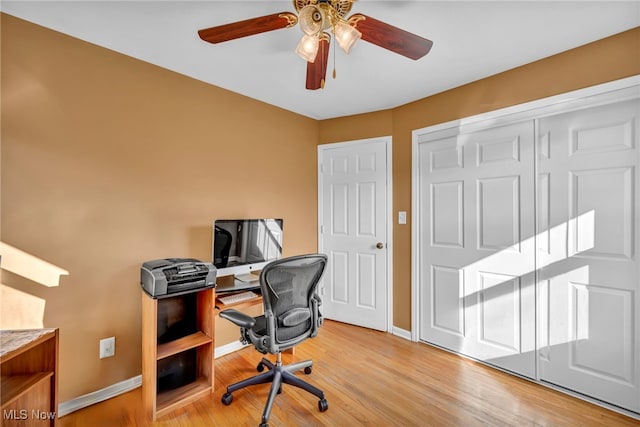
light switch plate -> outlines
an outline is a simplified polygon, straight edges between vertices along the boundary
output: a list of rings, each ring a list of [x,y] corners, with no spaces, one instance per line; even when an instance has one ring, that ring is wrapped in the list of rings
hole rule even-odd
[[[398,214],[398,223],[402,225],[406,224],[407,219],[406,218],[406,211],[399,211]]]

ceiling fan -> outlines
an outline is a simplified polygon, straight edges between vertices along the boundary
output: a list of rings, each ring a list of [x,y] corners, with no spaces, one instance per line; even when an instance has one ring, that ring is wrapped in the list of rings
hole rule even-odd
[[[214,44],[275,30],[292,27],[299,23],[303,34],[295,52],[307,61],[306,89],[315,90],[324,87],[331,36],[330,31],[338,44],[348,54],[355,43],[360,39],[414,60],[421,58],[429,52],[432,46],[432,41],[370,17],[358,13],[346,18],[356,0],[292,0],[298,15],[291,12],[282,12],[199,30],[198,34],[201,39]]]

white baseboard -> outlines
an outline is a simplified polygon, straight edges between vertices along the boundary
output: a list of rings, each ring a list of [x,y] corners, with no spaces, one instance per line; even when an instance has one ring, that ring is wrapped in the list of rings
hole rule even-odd
[[[394,326],[392,332],[393,335],[406,339],[410,341],[412,340],[411,332]]]
[[[61,417],[70,413],[127,392],[141,386],[142,382],[142,375],[137,376],[109,386],[97,391],[63,402],[58,405],[58,417]]]
[[[221,346],[215,348],[214,355],[214,359],[218,358],[244,348],[249,345],[242,344],[240,341],[234,341],[234,342]]]
[[[112,398],[141,386],[142,382],[142,375],[134,377],[106,387],[97,391],[89,393],[59,404],[58,407],[58,417],[60,417],[100,402]],[[214,354],[214,358],[222,357],[247,346],[237,341],[215,348]]]

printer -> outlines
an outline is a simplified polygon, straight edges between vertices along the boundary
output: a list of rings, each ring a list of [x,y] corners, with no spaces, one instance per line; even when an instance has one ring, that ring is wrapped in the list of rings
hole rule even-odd
[[[141,267],[141,286],[151,297],[158,298],[196,291],[216,286],[216,279],[217,269],[213,264],[190,258],[167,258],[154,260],[144,262]]]

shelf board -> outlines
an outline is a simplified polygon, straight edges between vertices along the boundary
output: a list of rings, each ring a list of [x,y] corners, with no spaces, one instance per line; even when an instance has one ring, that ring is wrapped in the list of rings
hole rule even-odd
[[[176,354],[181,352],[207,344],[211,344],[213,342],[212,338],[199,331],[194,333],[170,342],[158,345],[157,352],[157,360],[159,360]]]
[[[162,392],[157,395],[156,416],[159,417],[171,411],[196,400],[211,393],[212,389],[211,383],[205,378],[203,377],[196,380],[196,381],[174,389]]]
[[[48,379],[53,376],[53,372],[48,371],[24,375],[15,375],[2,377],[0,384],[0,388],[2,391],[2,406],[5,407],[26,393],[41,382]]]

